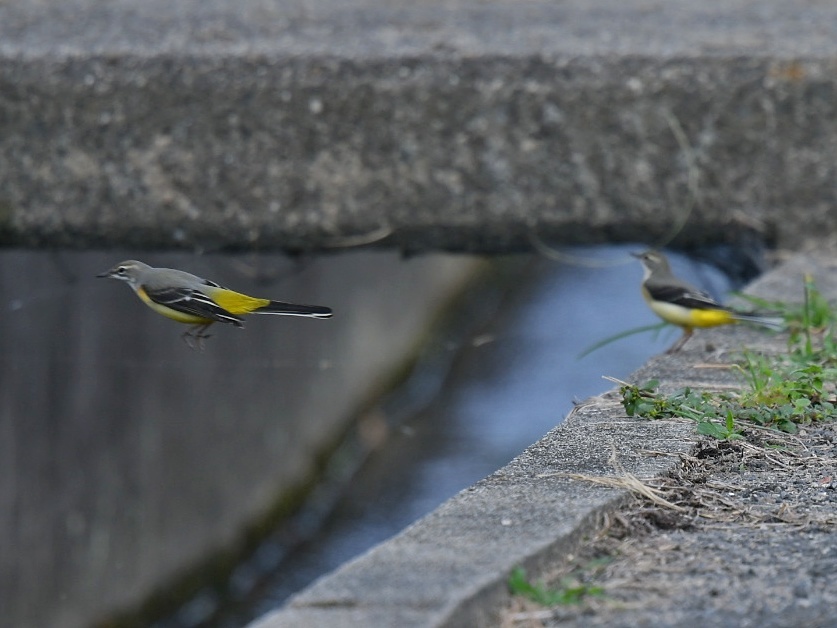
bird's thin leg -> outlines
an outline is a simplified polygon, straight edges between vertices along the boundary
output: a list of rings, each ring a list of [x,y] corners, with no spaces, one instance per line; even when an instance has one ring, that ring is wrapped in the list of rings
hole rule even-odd
[[[212,336],[206,333],[207,330],[212,323],[193,325],[185,332],[181,336],[186,344],[192,349],[204,350],[204,340]]]
[[[692,335],[693,331],[691,328],[684,328],[682,336],[678,340],[675,344],[666,351],[667,354],[672,354],[678,352],[682,348]]]
[[[181,337],[184,342],[189,348],[194,350],[198,349],[198,345],[196,341],[191,327],[181,335]]]

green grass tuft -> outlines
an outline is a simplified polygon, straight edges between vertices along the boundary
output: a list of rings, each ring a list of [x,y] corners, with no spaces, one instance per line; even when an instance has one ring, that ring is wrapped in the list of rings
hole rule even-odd
[[[514,595],[520,595],[536,603],[546,607],[579,604],[586,596],[599,596],[603,594],[603,588],[583,583],[572,577],[562,578],[558,586],[549,588],[543,582],[533,583],[526,578],[526,573],[523,568],[519,567],[513,570],[508,580],[509,591]]]

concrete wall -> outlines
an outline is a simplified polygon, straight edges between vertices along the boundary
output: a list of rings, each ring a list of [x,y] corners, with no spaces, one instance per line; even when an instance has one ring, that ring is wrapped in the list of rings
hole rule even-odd
[[[88,626],[117,611],[135,610],[154,593],[176,594],[185,576],[221,552],[236,552],[250,531],[280,506],[291,507],[317,477],[318,465],[350,425],[361,405],[403,367],[431,319],[477,267],[472,260],[439,255],[399,262],[392,253],[346,254],[320,260],[301,271],[277,256],[250,258],[151,256],[148,262],[177,265],[251,293],[334,306],[334,319],[322,320],[262,316],[248,319],[246,329],[215,328],[203,352],[189,349],[178,337],[184,328],[148,310],[124,284],[92,278],[121,259],[111,253],[0,252],[0,473],[0,623],[19,628]]]
[[[183,3],[77,0],[59,3],[3,3],[0,7],[0,244],[83,246],[116,244],[149,247],[318,249],[370,241],[410,250],[443,249],[496,251],[531,247],[530,230],[555,243],[638,240],[691,244],[735,238],[748,229],[789,247],[820,236],[835,223],[837,140],[837,7],[814,2],[631,2],[399,2],[304,0],[293,2],[219,0]]]

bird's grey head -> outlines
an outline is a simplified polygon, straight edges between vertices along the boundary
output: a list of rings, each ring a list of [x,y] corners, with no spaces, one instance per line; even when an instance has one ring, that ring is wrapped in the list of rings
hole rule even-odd
[[[128,282],[129,284],[134,285],[138,282],[143,272],[151,267],[141,262],[134,260],[128,260],[120,263],[104,273],[97,275],[100,278],[110,278]]]
[[[640,260],[644,268],[646,278],[653,272],[663,272],[670,273],[670,267],[667,259],[663,254],[653,250],[649,250],[641,253],[634,253],[632,255]]]

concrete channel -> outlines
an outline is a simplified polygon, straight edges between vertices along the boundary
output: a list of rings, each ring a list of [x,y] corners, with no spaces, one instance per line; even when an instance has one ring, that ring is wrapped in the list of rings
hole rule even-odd
[[[573,475],[650,478],[671,472],[679,463],[679,455],[692,451],[699,438],[692,423],[680,421],[654,421],[627,417],[616,390],[580,403],[565,421],[500,470],[465,490],[399,534],[328,575],[293,597],[284,608],[250,625],[255,628],[400,626],[414,628],[500,626],[501,611],[509,602],[508,578],[514,568],[524,566],[533,577],[548,571],[551,565],[574,551],[581,542],[595,534],[605,514],[615,511],[628,497],[628,491],[567,477]],[[771,353],[785,350],[788,338],[742,327],[701,332],[683,352],[654,358],[629,379],[635,384],[657,379],[664,390],[692,389],[697,390],[742,386],[734,370],[699,368],[709,362],[722,364],[744,349]],[[760,280],[747,292],[767,300],[800,302],[803,275],[810,274],[825,297],[837,302],[837,255],[833,253],[795,257]],[[771,625],[794,625],[794,618],[774,614]],[[725,618],[722,608],[715,619]],[[767,596],[762,606],[771,607]]]

